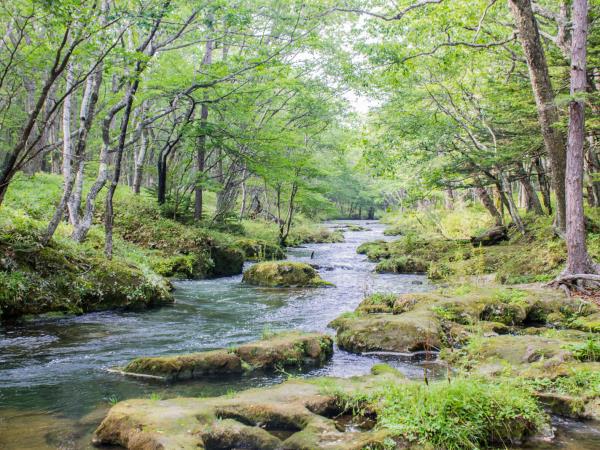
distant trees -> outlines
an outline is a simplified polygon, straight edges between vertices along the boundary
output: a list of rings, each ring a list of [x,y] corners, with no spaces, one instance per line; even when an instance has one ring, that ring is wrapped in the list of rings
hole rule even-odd
[[[227,3],[209,0],[190,4],[180,0],[145,0],[133,3],[124,1],[61,0],[50,3],[33,1],[3,2],[0,6],[0,32],[3,38],[0,54],[0,205],[15,173],[21,170],[59,172],[63,178],[63,192],[43,239],[48,243],[63,219],[71,223],[73,240],[84,241],[101,210],[106,235],[105,254],[111,258],[115,192],[119,184],[127,184],[137,193],[150,189],[168,216],[211,225],[250,214],[252,200],[246,186],[254,185],[252,196],[265,198],[259,216],[285,224],[281,234],[282,243],[298,208],[314,213],[310,202],[332,204],[321,195],[328,176],[320,167],[327,156],[320,151],[339,152],[326,135],[332,127],[341,133],[352,132],[341,123],[340,88],[329,83],[325,72],[315,75],[325,63],[315,53],[326,47],[323,31],[337,20],[327,1],[304,4],[267,0],[238,0]],[[202,197],[207,191],[216,193],[215,209],[208,214]],[[315,196],[301,195],[314,189]]]

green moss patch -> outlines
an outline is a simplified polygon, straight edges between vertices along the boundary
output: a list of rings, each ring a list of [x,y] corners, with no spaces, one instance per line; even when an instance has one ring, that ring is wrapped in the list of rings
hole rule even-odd
[[[332,285],[322,279],[314,268],[307,264],[303,263],[284,261],[279,262],[263,262],[255,264],[244,272],[243,281],[246,283],[259,286],[274,287],[307,287],[328,286]]]
[[[26,221],[22,224],[2,227],[0,238],[0,315],[4,319],[26,315],[53,312],[78,313],[117,308],[142,308],[172,302],[169,285],[160,277],[155,274],[118,257],[108,261],[99,251],[53,241],[46,246],[40,244],[41,234],[35,223]]]
[[[287,367],[299,367],[321,364],[330,358],[333,352],[333,341],[328,335],[316,333],[288,332],[273,335],[265,339],[239,346],[234,348],[180,355],[160,357],[146,357],[136,358],[123,368],[124,374],[136,374],[156,376],[170,380],[184,380],[192,378],[201,378],[209,375],[222,374],[240,374],[254,370],[274,370]]]

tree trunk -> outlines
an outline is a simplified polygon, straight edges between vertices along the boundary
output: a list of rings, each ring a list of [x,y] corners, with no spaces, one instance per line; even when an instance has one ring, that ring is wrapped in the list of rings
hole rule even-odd
[[[547,179],[541,158],[536,158],[534,161],[541,193],[544,206],[548,212],[549,215],[552,215],[552,210],[550,189],[548,179]]]
[[[569,125],[567,159],[567,182],[566,186],[567,194],[567,224],[566,231],[567,261],[566,274],[579,274],[596,273],[598,268],[592,261],[587,251],[583,203],[583,169],[585,129],[584,102],[581,96],[586,90],[586,70],[587,20],[588,4],[587,0],[573,0],[573,20],[571,72],[571,86],[570,91],[572,99],[569,105]]]
[[[141,143],[139,151],[135,158],[135,162],[133,184],[133,190],[135,194],[139,194],[140,192],[143,173],[143,169],[146,157],[146,153],[148,145],[148,138],[146,130],[142,130],[141,139]]]
[[[530,178],[530,174],[519,164],[517,168],[517,172],[520,178],[520,182],[525,195],[526,208],[528,212],[532,212],[537,215],[543,215],[543,211],[542,206],[535,190],[531,182]]]
[[[548,68],[536,20],[532,9],[531,0],[508,0],[516,25],[519,39],[525,55],[529,71],[532,88],[537,106],[538,116],[545,147],[550,159],[552,174],[552,181],[557,200],[557,210],[556,225],[559,230],[564,230],[566,222],[565,189],[565,158],[566,160],[564,138],[559,130],[555,126],[559,121],[559,116],[549,75]]]
[[[487,191],[483,186],[480,185],[475,187],[475,191],[484,206],[488,211],[494,220],[496,226],[503,226],[503,220],[502,216],[494,204],[493,200],[489,195]]]
[[[78,209],[80,204],[83,179],[83,157],[87,142],[87,138],[93,122],[95,108],[102,79],[102,65],[96,70],[87,81],[82,101],[80,115],[80,124],[77,135],[76,145],[74,151],[70,138],[71,100],[65,101],[63,116],[63,142],[65,143],[63,153],[63,193],[54,214],[49,223],[43,239],[43,243],[48,243],[54,234],[66,210],[68,210],[70,223],[76,226],[79,222],[78,217]],[[75,184],[77,183],[76,197],[72,200]],[[67,91],[70,87],[68,81]]]
[[[513,223],[522,234],[525,234],[525,228],[517,208],[514,202],[513,193],[512,188],[510,182],[504,174],[500,174],[501,183],[502,187],[502,192],[505,193],[504,197]]]
[[[203,210],[203,190],[200,178],[203,176],[205,168],[206,150],[207,126],[207,121],[209,112],[208,105],[205,101],[201,107],[201,115],[200,120],[201,130],[201,134],[198,141],[198,145],[196,157],[196,168],[198,176],[197,183],[195,190],[195,199],[194,220],[199,222],[202,218]],[[209,66],[212,62],[213,40],[211,36],[206,43],[205,54],[202,62],[202,66]],[[209,99],[206,90],[204,96],[204,100]]]

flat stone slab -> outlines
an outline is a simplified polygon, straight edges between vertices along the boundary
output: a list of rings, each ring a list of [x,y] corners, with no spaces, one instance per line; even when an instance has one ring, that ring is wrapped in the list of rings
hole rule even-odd
[[[308,449],[357,450],[368,448],[382,448],[384,440],[389,437],[389,431],[372,429],[342,427],[338,417],[346,412],[333,393],[329,395],[317,378],[311,381],[305,380],[292,380],[273,387],[252,389],[235,394],[211,398],[177,398],[165,400],[138,399],[123,401],[113,406],[94,434],[94,443],[100,445],[118,445],[131,450],[170,449],[257,449],[266,450],[275,449],[304,450]],[[345,392],[364,392],[374,387],[385,379],[396,378],[395,374],[386,373],[381,375],[347,379],[322,379],[334,383]]]
[[[278,368],[299,367],[322,364],[333,355],[333,341],[330,336],[319,333],[307,333],[295,331],[277,334],[259,341],[249,343],[233,348],[179,355],[155,357],[142,357],[134,359],[123,368],[111,369],[112,372],[135,377],[166,380],[173,381],[200,378],[213,375],[238,375],[257,370],[274,370]]]

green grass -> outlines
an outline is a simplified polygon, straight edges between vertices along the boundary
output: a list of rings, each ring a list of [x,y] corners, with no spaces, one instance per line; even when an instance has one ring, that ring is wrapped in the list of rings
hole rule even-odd
[[[555,393],[563,395],[567,395],[587,397],[593,397],[600,396],[600,371],[591,369],[575,369],[574,367],[568,375],[555,378],[540,378],[519,380],[522,385],[534,391]]]
[[[496,380],[492,382],[476,378],[458,378],[449,383],[445,381],[433,382],[428,385],[415,382],[390,382],[379,387],[374,393],[359,395],[338,393],[341,402],[347,405],[347,409],[358,412],[365,408],[374,408],[377,413],[378,421],[377,426],[411,442],[430,445],[434,448],[451,450],[484,448],[496,445],[508,445],[512,442],[516,442],[533,433],[545,423],[547,418],[529,390],[509,380]]]

